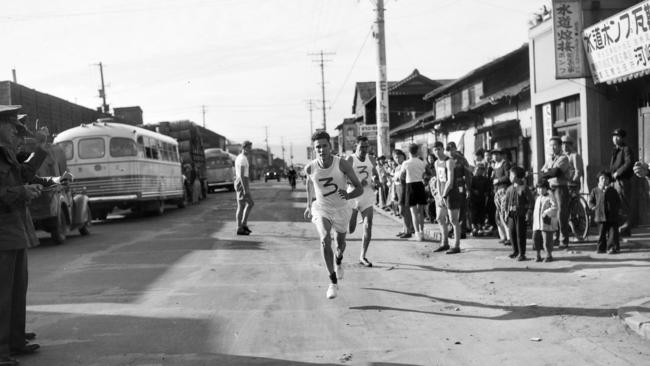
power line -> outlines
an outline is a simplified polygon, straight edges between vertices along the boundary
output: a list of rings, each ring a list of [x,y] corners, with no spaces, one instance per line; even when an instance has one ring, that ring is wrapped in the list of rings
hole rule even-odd
[[[332,103],[330,105],[330,109],[332,109],[335,104],[342,93],[352,73],[361,54],[367,42],[367,41],[372,33],[372,28],[370,28],[351,66],[351,67],[342,84]]]

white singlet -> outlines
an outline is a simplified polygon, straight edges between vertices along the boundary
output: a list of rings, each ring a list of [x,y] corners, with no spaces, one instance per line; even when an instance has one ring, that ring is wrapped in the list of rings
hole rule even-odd
[[[347,183],[345,174],[340,170],[340,158],[334,155],[331,166],[325,169],[319,167],[318,160],[314,160],[308,165],[310,173],[309,176],[313,183],[316,199],[312,204],[311,208],[312,212],[312,222],[321,217],[329,220],[334,228],[339,233],[346,233],[351,213],[347,201],[338,194],[338,189],[344,189]]]
[[[361,161],[356,154],[352,154],[352,163],[353,169],[358,179],[362,184],[363,188],[363,192],[361,196],[351,200],[351,207],[363,212],[367,207],[372,207],[375,201],[375,194],[372,188],[371,189],[373,165],[368,156],[366,156],[365,161]],[[354,186],[348,185],[348,192],[354,191]],[[368,184],[364,185],[363,180]]]

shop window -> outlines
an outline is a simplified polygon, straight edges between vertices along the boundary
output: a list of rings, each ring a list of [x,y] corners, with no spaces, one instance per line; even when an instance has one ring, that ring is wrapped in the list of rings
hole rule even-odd
[[[553,123],[555,128],[562,127],[563,125],[576,124],[580,122],[581,113],[580,108],[580,103],[579,94],[574,96],[569,97],[553,102],[552,106],[553,112]]]
[[[581,115],[579,94],[553,102],[552,111],[553,109],[553,135],[560,136],[568,135],[573,139],[575,151],[582,151],[580,128]]]
[[[120,157],[137,156],[137,150],[136,143],[132,139],[124,138],[111,138],[109,145],[109,147],[111,157]]]

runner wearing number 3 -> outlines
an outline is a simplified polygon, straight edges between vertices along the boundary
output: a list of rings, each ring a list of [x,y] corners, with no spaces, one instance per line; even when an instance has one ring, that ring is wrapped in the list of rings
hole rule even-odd
[[[323,131],[319,131],[314,134],[311,139],[317,158],[309,163],[305,168],[307,179],[307,207],[304,214],[306,220],[311,220],[315,225],[320,238],[322,256],[329,274],[330,283],[326,295],[328,299],[336,298],[338,290],[338,279],[343,279],[343,272],[342,259],[346,244],[345,240],[351,212],[347,200],[360,196],[363,189],[350,164],[331,153],[330,135]],[[337,250],[335,256],[332,250],[331,243],[331,232],[332,228],[337,232]],[[348,180],[355,189],[349,192],[345,190]],[[315,196],[315,201],[311,201]]]
[[[363,188],[363,192],[361,196],[351,201],[353,209],[349,223],[349,232],[354,233],[356,226],[358,213],[361,213],[364,224],[364,231],[362,237],[362,245],[359,259],[359,263],[366,267],[372,267],[372,263],[365,257],[368,249],[371,238],[374,212],[373,205],[375,201],[375,194],[370,183],[379,184],[378,175],[376,169],[376,163],[368,154],[369,145],[368,138],[364,136],[358,136],[356,140],[355,152],[346,159],[352,166],[355,173]],[[349,191],[354,187],[350,186]]]

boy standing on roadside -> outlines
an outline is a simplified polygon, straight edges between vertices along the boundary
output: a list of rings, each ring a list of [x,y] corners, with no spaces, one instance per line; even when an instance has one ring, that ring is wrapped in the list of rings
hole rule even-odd
[[[513,253],[508,257],[522,261],[528,260],[525,255],[526,247],[526,224],[529,220],[531,215],[533,202],[531,193],[524,181],[525,172],[523,168],[517,166],[510,168],[509,177],[513,184],[506,190],[505,207],[507,211],[508,228],[512,242]]]
[[[620,251],[618,224],[618,217],[621,206],[621,200],[616,190],[611,186],[612,176],[608,171],[601,171],[598,175],[598,186],[592,189],[589,196],[588,205],[594,212],[594,221],[599,223],[599,238],[597,244],[597,253],[601,254],[607,252],[614,255]]]

